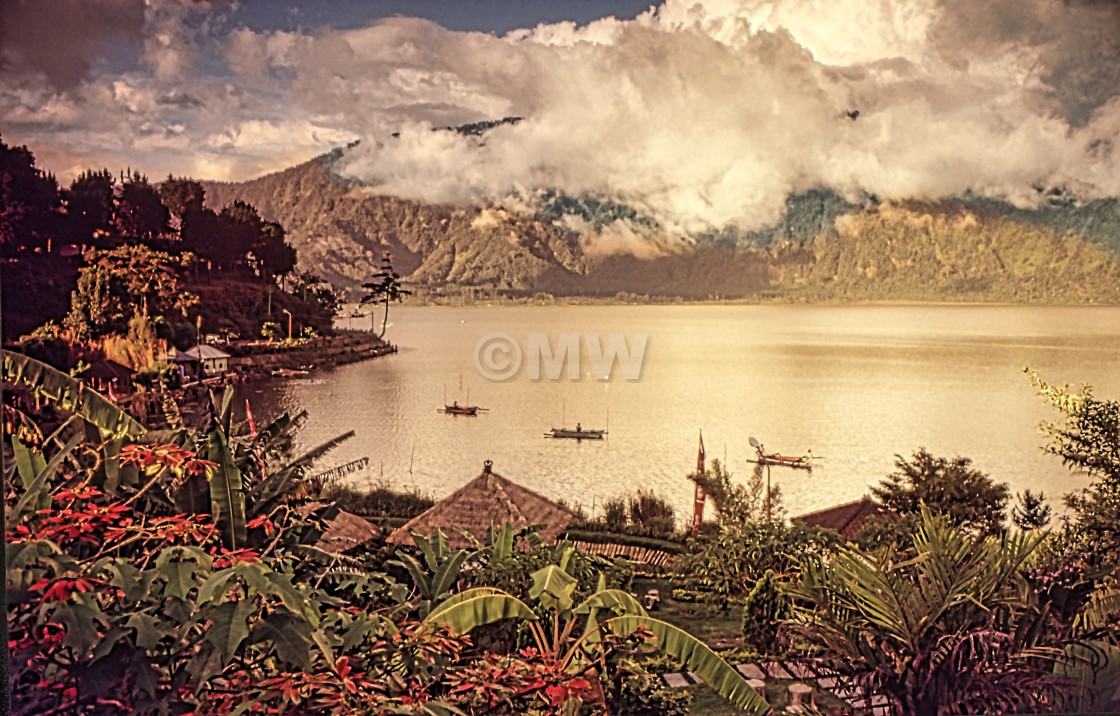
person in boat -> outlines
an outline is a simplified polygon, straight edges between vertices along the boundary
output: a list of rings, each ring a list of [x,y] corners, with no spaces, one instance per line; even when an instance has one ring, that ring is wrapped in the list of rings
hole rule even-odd
[[[459,408],[459,406],[457,400],[455,401],[453,401],[453,403],[452,407],[455,408]]]
[[[576,432],[582,432],[581,427],[581,425],[578,421],[576,427]]]

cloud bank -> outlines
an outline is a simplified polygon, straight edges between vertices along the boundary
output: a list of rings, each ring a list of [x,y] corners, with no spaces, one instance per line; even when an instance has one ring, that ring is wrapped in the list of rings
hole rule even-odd
[[[142,26],[98,23],[63,72],[25,47],[5,43],[0,81],[0,128],[7,141],[27,142],[46,165],[64,176],[86,166],[136,166],[158,176],[170,171],[206,178],[244,178],[286,166],[358,138],[362,144],[346,153],[341,171],[387,194],[429,201],[515,205],[543,188],[612,197],[683,231],[734,224],[755,229],[776,220],[789,193],[826,185],[851,196],[938,197],[971,190],[1029,204],[1037,186],[1065,186],[1085,197],[1120,194],[1120,4],[1111,0],[835,0],[669,0],[633,20],[605,19],[583,27],[561,23],[514,31],[504,37],[447,30],[425,20],[396,18],[353,30],[270,32],[228,26],[221,6],[156,0],[142,5]],[[476,137],[431,129],[506,116],[525,118]],[[96,53],[125,33],[113,48],[135,47],[131,63]],[[133,21],[136,2],[107,3]]]

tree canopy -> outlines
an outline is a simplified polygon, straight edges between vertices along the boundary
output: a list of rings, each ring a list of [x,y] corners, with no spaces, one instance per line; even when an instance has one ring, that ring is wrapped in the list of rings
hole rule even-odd
[[[924,448],[918,448],[910,461],[899,455],[894,456],[897,470],[870,491],[887,508],[903,515],[918,515],[924,503],[933,513],[947,516],[953,523],[987,535],[997,534],[1003,529],[1010,492],[1006,484],[996,482],[986,473],[974,467],[970,458],[959,456],[951,458],[935,457]]]

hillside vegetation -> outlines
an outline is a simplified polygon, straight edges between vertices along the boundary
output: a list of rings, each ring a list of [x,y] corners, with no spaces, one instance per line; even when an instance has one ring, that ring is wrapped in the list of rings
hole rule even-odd
[[[677,296],[690,299],[779,297],[794,300],[941,300],[1088,303],[1120,301],[1120,201],[1104,200],[1079,204],[1062,195],[1048,196],[1049,203],[1036,210],[1019,209],[997,200],[973,196],[937,201],[880,202],[870,197],[861,207],[823,189],[790,197],[783,218],[766,230],[746,231],[732,226],[693,237],[666,236],[659,224],[629,207],[603,199],[543,193],[534,213],[519,213],[491,207],[434,205],[379,195],[331,170],[342,153],[334,152],[290,169],[243,183],[205,183],[208,201],[219,207],[240,199],[259,208],[263,218],[284,224],[303,270],[323,276],[355,297],[386,251],[409,283],[454,296],[458,288],[521,295],[545,293],[561,296]],[[602,238],[615,227],[627,232],[619,244]]]

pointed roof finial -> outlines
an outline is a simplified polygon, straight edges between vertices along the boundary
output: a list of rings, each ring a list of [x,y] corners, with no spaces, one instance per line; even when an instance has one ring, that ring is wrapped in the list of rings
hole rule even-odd
[[[492,471],[492,466],[493,462],[488,459],[484,461],[483,470],[484,474],[490,474]]]

